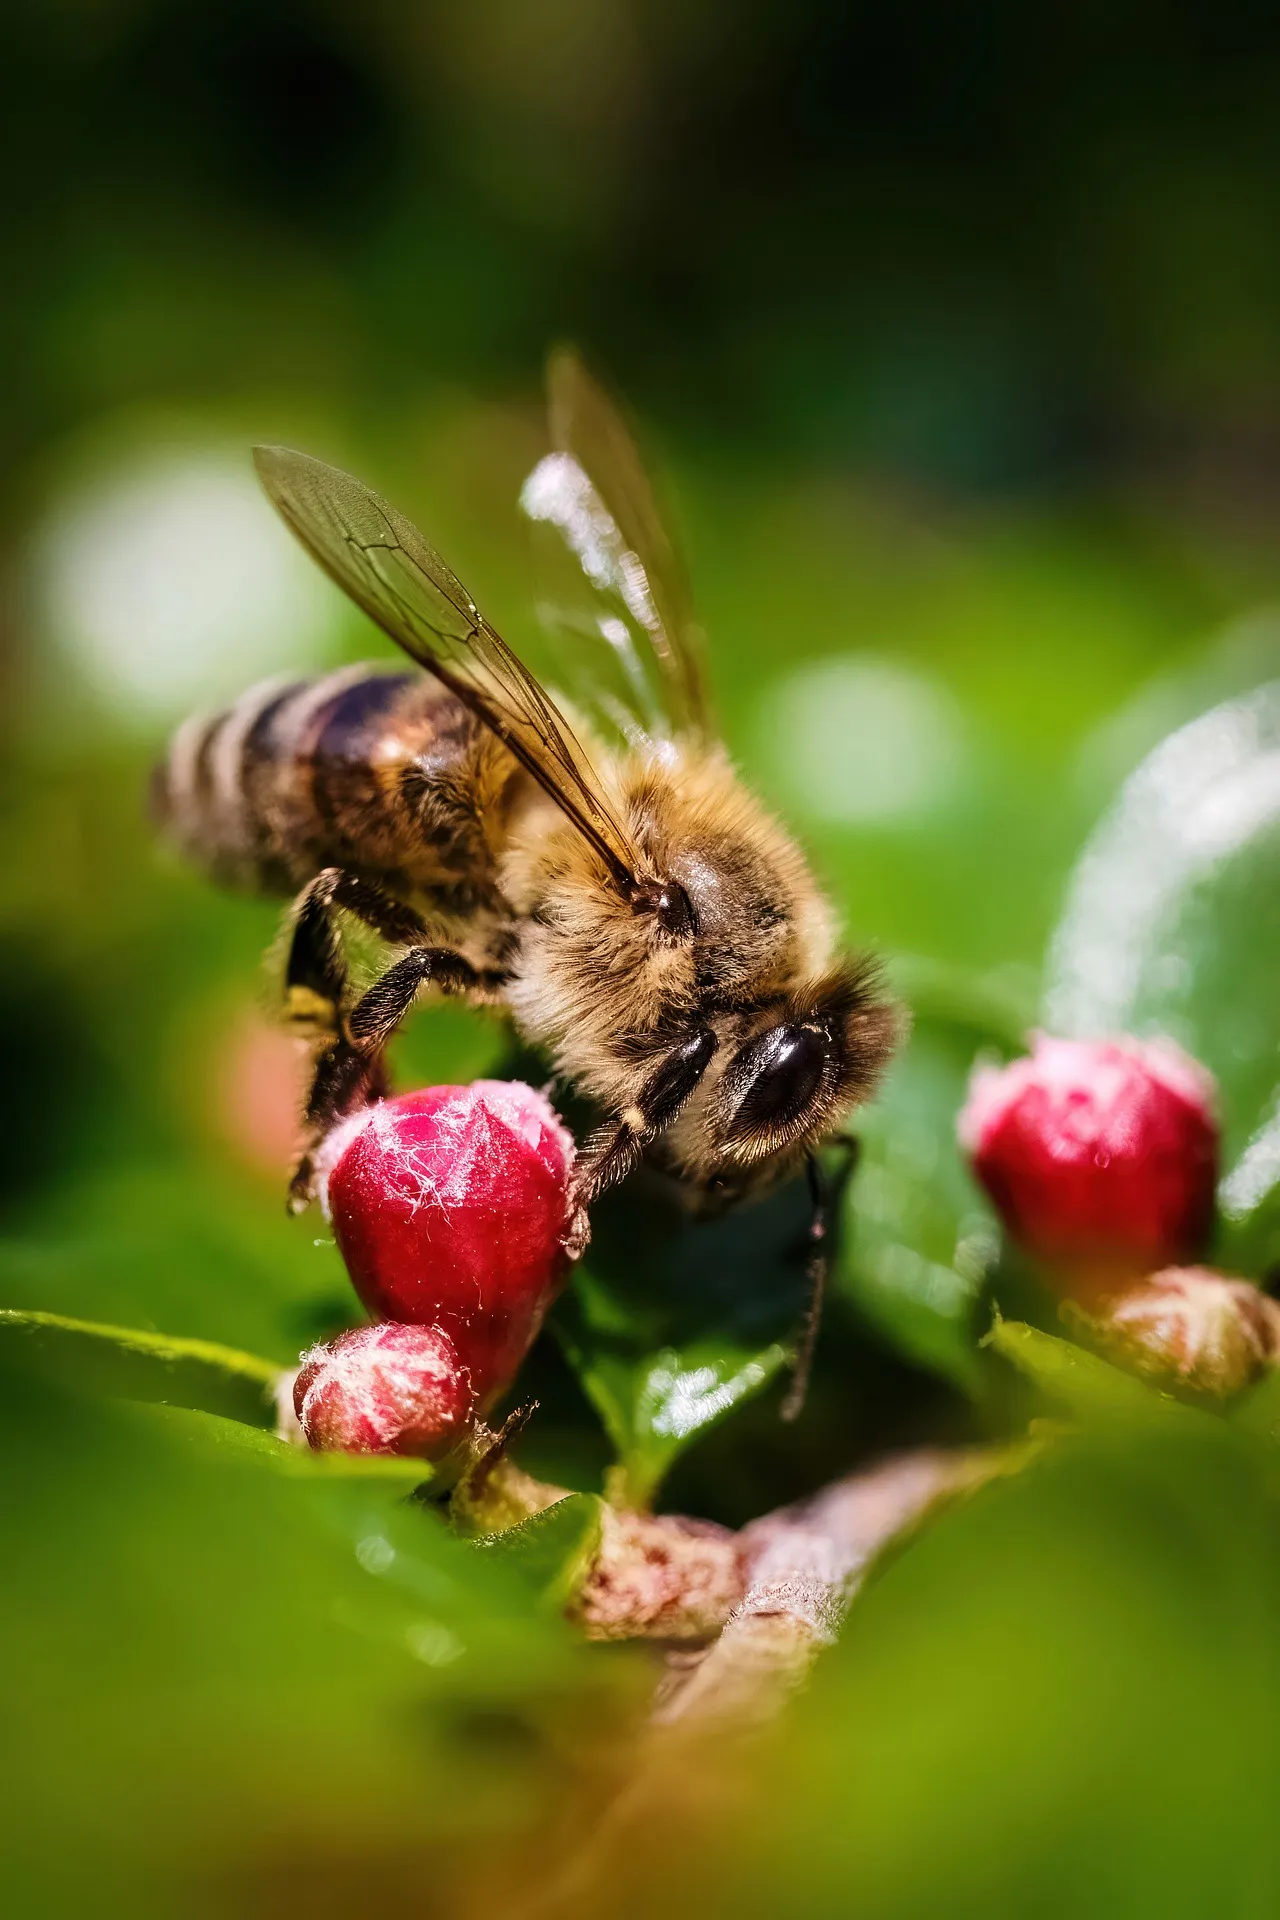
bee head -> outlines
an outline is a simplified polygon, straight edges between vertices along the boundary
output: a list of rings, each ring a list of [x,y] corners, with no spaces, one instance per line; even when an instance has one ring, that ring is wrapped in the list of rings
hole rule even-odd
[[[716,1131],[726,1156],[745,1165],[786,1148],[815,1140],[832,1128],[850,1107],[867,1098],[874,1089],[902,1032],[902,1011],[883,993],[875,966],[865,961],[847,963],[775,1007],[728,1061],[716,1091]]]

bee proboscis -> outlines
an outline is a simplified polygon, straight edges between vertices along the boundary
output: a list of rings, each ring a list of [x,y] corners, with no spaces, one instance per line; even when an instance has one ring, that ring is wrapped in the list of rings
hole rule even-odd
[[[560,637],[577,645],[572,708],[548,692],[498,635],[444,561],[407,520],[359,481],[304,454],[265,446],[255,456],[266,493],[311,555],[416,665],[410,673],[355,666],[314,680],[264,682],[216,716],[192,718],[176,733],[159,781],[162,814],[182,846],[222,880],[294,896],[284,980],[285,1017],[318,1041],[306,1117],[310,1143],[290,1186],[295,1207],[314,1194],[317,1146],[341,1118],[385,1092],[384,1047],[421,993],[430,989],[505,1007],[520,1034],[608,1116],[580,1159],[579,1190],[584,1204],[648,1155],[699,1201],[732,1200],[762,1188],[807,1158],[874,1089],[901,1025],[869,959],[840,953],[832,912],[797,845],[742,784],[712,726],[686,585],[631,437],[612,404],[572,354],[558,354],[549,369],[553,445],[522,490],[522,507],[571,565],[573,595],[549,609]],[[344,951],[340,915],[363,921],[397,956],[370,988],[354,992]]]

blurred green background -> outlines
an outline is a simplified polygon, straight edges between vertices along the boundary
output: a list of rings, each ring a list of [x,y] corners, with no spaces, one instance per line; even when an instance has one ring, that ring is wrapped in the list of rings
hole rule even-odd
[[[869,1161],[807,1421],[784,1433],[767,1398],[677,1464],[668,1503],[737,1523],[902,1441],[1008,1430],[1015,1412],[973,1345],[992,1229],[950,1146],[950,1123],[975,1051],[1013,1047],[1040,1007],[1044,959],[1078,852],[1125,778],[1172,728],[1274,676],[1280,659],[1280,21],[1269,6],[1146,1],[1039,14],[998,1],[879,10],[818,0],[506,0],[343,7],[318,0],[8,0],[0,24],[6,228],[0,471],[3,595],[2,1051],[11,1121],[0,1171],[2,1303],[220,1340],[284,1363],[353,1308],[323,1221],[283,1217],[295,1064],[264,1021],[272,906],[221,897],[155,849],[143,812],[148,768],[177,719],[276,670],[383,651],[294,549],[254,490],[248,444],[283,439],[353,468],[424,524],[510,639],[538,654],[517,488],[544,445],[538,386],[546,347],[572,337],[634,407],[690,561],[730,747],[806,839],[856,938],[880,948],[918,1013],[918,1040],[868,1127]],[[16,1369],[3,1399],[9,1859],[19,1911],[230,1912],[471,1912],[546,1877],[617,1758],[644,1687],[643,1664],[575,1646],[524,1589],[378,1485],[282,1482],[180,1418],[68,1397]],[[1173,1440],[1108,1438],[962,1512],[888,1571],[768,1775],[773,1812],[745,1869],[723,1837],[655,1860],[717,1900],[836,1913],[1274,1914],[1280,1866],[1266,1811],[1280,1710],[1275,1488],[1268,1459],[1207,1426]],[[1275,794],[1263,847],[1228,902],[1234,945],[1196,931],[1205,996],[1258,1014],[1245,1036],[1168,985],[1145,999],[1225,1076],[1233,1155],[1252,1138],[1278,1074]],[[596,1412],[550,1340],[533,1366],[544,1415],[531,1458],[575,1486],[595,1486],[609,1455]],[[501,1033],[456,1009],[422,1015],[402,1048],[405,1078],[466,1078],[502,1060]],[[1233,1258],[1258,1276],[1280,1259],[1276,1208]]]

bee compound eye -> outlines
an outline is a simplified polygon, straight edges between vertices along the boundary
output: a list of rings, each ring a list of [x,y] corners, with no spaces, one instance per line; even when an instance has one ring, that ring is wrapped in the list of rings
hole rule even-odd
[[[830,1046],[829,1038],[818,1029],[784,1023],[757,1036],[740,1051],[730,1070],[731,1078],[745,1088],[730,1125],[733,1135],[749,1135],[783,1127],[795,1119],[812,1103],[822,1083]]]

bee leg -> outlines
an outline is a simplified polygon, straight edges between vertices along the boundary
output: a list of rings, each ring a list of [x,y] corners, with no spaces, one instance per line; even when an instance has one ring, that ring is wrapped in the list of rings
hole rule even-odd
[[[326,868],[307,885],[295,903],[292,935],[285,976],[286,1017],[296,1024],[337,1035],[347,978],[335,911],[344,908],[392,944],[424,943],[430,938],[426,925],[414,911],[383,890],[337,867]]]
[[[643,1144],[643,1136],[625,1115],[591,1137],[575,1178],[575,1197],[578,1210],[585,1211],[599,1196],[626,1176],[638,1160]]]
[[[384,1047],[409,1010],[419,989],[429,981],[447,991],[470,991],[476,998],[491,999],[506,977],[498,972],[478,969],[451,949],[416,945],[359,999],[328,1045],[319,1050],[304,1118],[313,1144],[301,1159],[289,1187],[289,1209],[301,1212],[315,1195],[317,1180],[316,1149],[334,1125],[359,1109],[385,1097],[390,1089],[384,1061]]]
[[[371,987],[352,1009],[345,1024],[350,1041],[362,1056],[380,1053],[413,1004],[419,990],[429,983],[444,991],[466,993],[478,999],[491,999],[506,979],[500,971],[480,969],[452,949],[423,944],[415,946]]]
[[[480,970],[452,950],[421,945],[413,948],[359,999],[343,1023],[343,1030],[319,1054],[305,1116],[314,1145],[301,1162],[290,1187],[290,1208],[299,1212],[314,1196],[317,1174],[315,1149],[338,1121],[386,1096],[389,1089],[383,1049],[409,1010],[420,988],[429,982],[447,991],[469,992],[478,999],[492,999],[506,977],[496,971]]]
[[[704,1075],[717,1046],[713,1029],[704,1027],[666,1054],[644,1083],[635,1104],[593,1138],[576,1177],[578,1206],[586,1207],[631,1170],[646,1143],[674,1121]]]
[[[356,1003],[329,1044],[319,1049],[304,1118],[313,1144],[299,1164],[290,1186],[290,1208],[300,1212],[314,1196],[317,1172],[315,1157],[317,1146],[340,1120],[387,1095],[389,1088],[384,1056],[385,1046],[410,1009],[419,989],[429,981],[448,991],[472,991],[487,998],[498,983],[498,976],[483,973],[451,950],[419,945],[394,964]]]
[[[415,912],[383,890],[335,866],[316,874],[295,903],[292,934],[285,974],[286,1019],[320,1037],[304,1118],[312,1144],[299,1161],[290,1183],[288,1204],[292,1212],[302,1211],[314,1196],[316,1183],[315,1148],[337,1121],[388,1092],[384,1064],[350,1043],[342,1028],[342,1010],[347,990],[347,972],[335,913],[342,908],[359,918],[389,942],[401,945],[429,938],[426,926]]]
[[[856,1167],[861,1143],[852,1135],[839,1135],[833,1143],[845,1151],[846,1159],[829,1190],[816,1154],[811,1152],[805,1158],[812,1205],[807,1270],[809,1293],[792,1371],[792,1378],[779,1415],[787,1423],[797,1419],[805,1404],[824,1306],[829,1264],[829,1236],[833,1197],[838,1200]]]
[[[288,1193],[289,1211],[296,1213],[303,1211],[315,1196],[318,1174],[316,1155],[320,1143],[341,1119],[388,1096],[389,1086],[383,1058],[364,1056],[340,1036],[318,1051],[303,1119],[312,1145],[304,1152],[291,1178]]]

